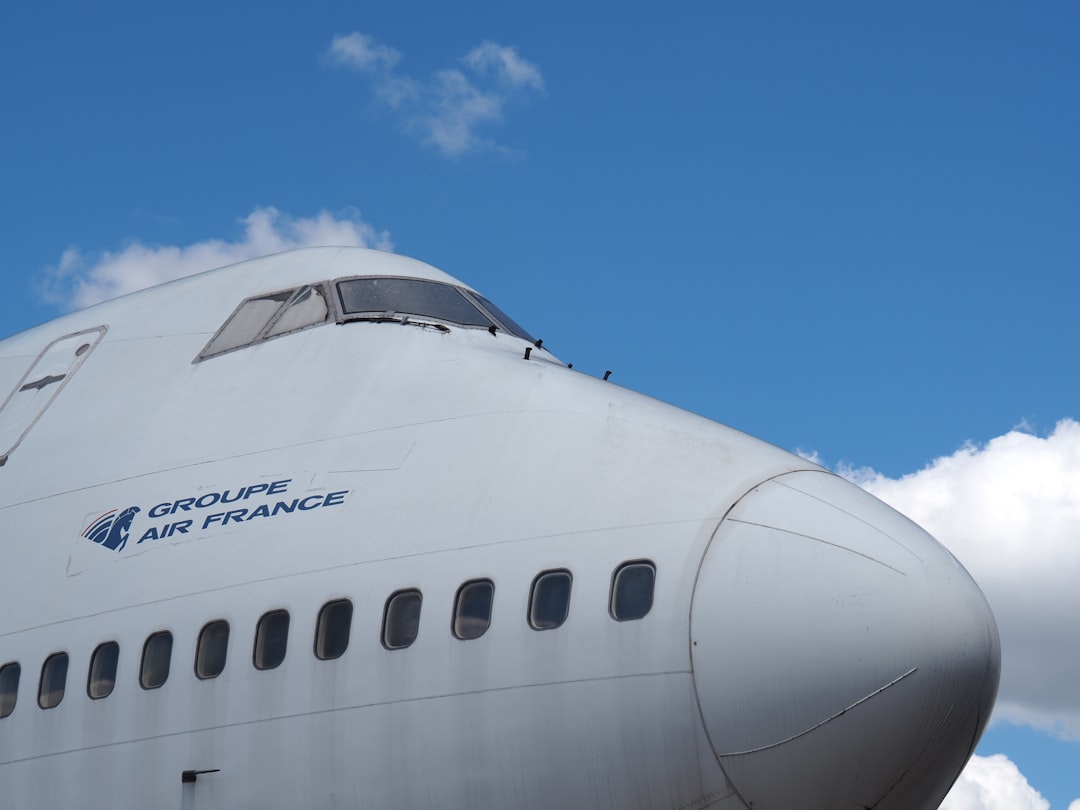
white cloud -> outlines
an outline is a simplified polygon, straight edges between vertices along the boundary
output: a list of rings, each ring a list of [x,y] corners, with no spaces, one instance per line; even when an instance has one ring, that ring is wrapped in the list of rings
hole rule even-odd
[[[400,52],[390,47],[376,43],[372,37],[358,32],[354,32],[347,35],[340,35],[333,37],[328,53],[332,62],[362,70],[392,69],[401,58]]]
[[[1001,635],[1003,662],[1001,687],[994,718],[1029,725],[1067,738],[1080,739],[1080,584],[1080,423],[1066,418],[1045,438],[1017,429],[980,446],[968,445],[915,473],[893,480],[867,469],[841,471],[927,529],[961,560],[981,586],[993,609]]]
[[[337,216],[324,211],[311,218],[294,218],[271,207],[257,208],[241,221],[244,226],[243,236],[235,241],[214,239],[183,246],[146,245],[136,240],[118,252],[107,251],[91,259],[77,248],[67,248],[56,266],[44,269],[40,291],[46,300],[67,309],[75,309],[164,282],[247,259],[300,247],[322,245],[372,247],[387,250],[392,248],[388,233],[377,230],[360,218],[359,212],[350,209]]]
[[[436,71],[430,78],[423,80],[393,72],[401,56],[396,49],[377,43],[370,35],[355,32],[334,37],[327,52],[330,63],[355,69],[371,76],[375,97],[393,111],[400,127],[450,158],[481,150],[510,151],[480,134],[481,128],[503,121],[505,109],[510,102],[523,99],[530,93],[543,93],[544,83],[539,67],[521,57],[514,48],[487,41],[469,51],[461,60],[464,69],[449,67]]]
[[[499,79],[510,85],[529,87],[542,92],[545,86],[539,70],[536,66],[520,57],[514,48],[500,45],[490,41],[486,41],[468,53],[464,59],[465,64],[481,75],[493,70]]]
[[[987,757],[973,756],[940,807],[940,810],[1049,810],[1051,804],[1032,787],[1013,762],[1001,753]],[[1068,810],[1077,810],[1072,805]]]

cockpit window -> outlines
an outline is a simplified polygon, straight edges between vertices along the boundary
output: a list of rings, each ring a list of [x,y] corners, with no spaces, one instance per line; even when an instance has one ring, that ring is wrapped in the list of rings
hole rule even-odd
[[[535,340],[527,331],[508,316],[500,309],[489,300],[475,292],[471,292],[470,294],[486,310],[498,320],[503,329],[534,344]]]
[[[459,289],[442,283],[418,279],[389,277],[345,279],[337,284],[344,316],[397,319],[403,316],[429,317],[438,320],[468,326],[487,327],[494,323],[465,297]]]
[[[536,342],[529,333],[486,298],[474,292],[450,284],[422,279],[391,276],[363,276],[335,281],[337,301],[330,301],[328,281],[250,297],[242,301],[193,361],[198,362],[285,335],[337,320],[341,323],[354,320],[412,322],[424,325],[431,321],[445,331],[444,323],[474,328],[500,330],[531,342]]]
[[[306,286],[301,288],[286,305],[280,315],[269,327],[266,333],[267,338],[290,333],[327,320],[329,312],[325,296],[321,288],[317,286]]]
[[[294,332],[327,322],[330,314],[323,288],[319,285],[306,285],[301,287],[250,298],[243,301],[195,359],[199,361],[276,337]]]

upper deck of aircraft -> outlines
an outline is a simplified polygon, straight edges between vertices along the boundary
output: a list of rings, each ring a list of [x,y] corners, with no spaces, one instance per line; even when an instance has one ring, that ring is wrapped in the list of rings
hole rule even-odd
[[[478,291],[419,261],[358,248],[309,248],[232,265],[75,312],[0,342],[0,535],[7,539],[0,579],[0,776],[17,808],[84,804],[78,785],[126,775],[116,808],[281,806],[458,807],[827,808],[932,806],[948,789],[984,727],[997,685],[998,637],[984,599],[961,566],[926,533],[852,485],[795,455],[713,422],[570,369]],[[326,654],[324,618],[330,608],[345,620],[343,645]],[[484,623],[462,607],[463,593],[487,598]]]

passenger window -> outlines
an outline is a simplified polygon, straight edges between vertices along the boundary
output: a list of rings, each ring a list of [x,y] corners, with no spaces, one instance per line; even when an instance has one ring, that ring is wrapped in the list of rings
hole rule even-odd
[[[38,704],[43,709],[53,708],[60,704],[65,694],[67,672],[69,659],[67,653],[61,652],[48,656],[42,667],[39,689]]]
[[[655,577],[655,566],[651,562],[642,560],[624,563],[615,572],[613,576],[610,600],[610,612],[613,618],[619,621],[642,619],[652,608]]]
[[[16,705],[21,669],[20,663],[12,662],[0,667],[0,718],[5,718],[12,713]]]
[[[329,602],[323,606],[318,615],[314,650],[317,658],[327,660],[339,658],[346,651],[349,642],[353,607],[352,602],[346,598]]]
[[[153,634],[148,637],[144,645],[140,671],[140,686],[147,690],[160,688],[166,681],[169,675],[173,637],[170,631],[162,631]]]
[[[485,579],[467,582],[461,586],[456,597],[453,621],[453,633],[458,639],[467,640],[478,638],[484,634],[490,625],[492,610],[494,586],[490,580]]]
[[[257,626],[254,653],[254,666],[260,670],[267,670],[276,668],[282,663],[286,655],[290,617],[288,611],[281,609],[265,613],[260,619]]]
[[[422,596],[419,590],[411,589],[395,592],[387,601],[384,614],[382,640],[383,646],[390,650],[406,648],[414,642],[418,635]]]
[[[119,647],[117,642],[111,641],[99,645],[95,650],[92,656],[88,676],[87,693],[90,698],[95,700],[107,697],[113,691],[117,671]]]
[[[215,620],[206,624],[200,632],[197,645],[195,667],[195,674],[200,679],[210,679],[218,677],[224,669],[226,662],[230,628],[229,623],[224,620]]]
[[[531,592],[529,608],[529,623],[532,628],[538,630],[554,629],[562,625],[568,616],[572,578],[570,572],[565,570],[544,571],[534,580]]]

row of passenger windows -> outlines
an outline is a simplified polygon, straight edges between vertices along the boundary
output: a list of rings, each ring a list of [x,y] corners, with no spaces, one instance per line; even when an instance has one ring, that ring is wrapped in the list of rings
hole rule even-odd
[[[621,564],[613,573],[608,612],[617,621],[642,619],[652,608],[656,566],[650,561],[640,560]],[[573,574],[565,569],[543,571],[533,580],[527,615],[528,625],[535,630],[551,630],[564,624],[569,613]],[[495,586],[490,578],[466,581],[457,591],[450,630],[460,641],[481,638],[491,624]],[[385,602],[381,631],[381,643],[388,651],[408,648],[418,637],[423,596],[419,589],[406,589],[393,592]],[[350,599],[337,599],[322,605],[316,623],[313,652],[320,661],[340,658],[348,648],[354,607]],[[252,661],[257,670],[271,670],[281,665],[286,655],[289,635],[290,613],[278,608],[261,615],[256,627]],[[226,665],[230,628],[228,621],[218,619],[204,625],[198,636],[194,666],[195,676],[203,680],[219,677]],[[145,691],[161,687],[169,677],[174,636],[168,630],[152,633],[144,643],[139,672],[139,684]],[[88,672],[87,693],[93,701],[110,696],[115,686],[119,656],[119,643],[107,640],[93,651]],[[65,694],[69,662],[68,652],[55,652],[44,661],[39,682],[38,705],[45,710],[59,705]],[[21,667],[17,661],[0,666],[0,719],[9,716],[16,706]]]

